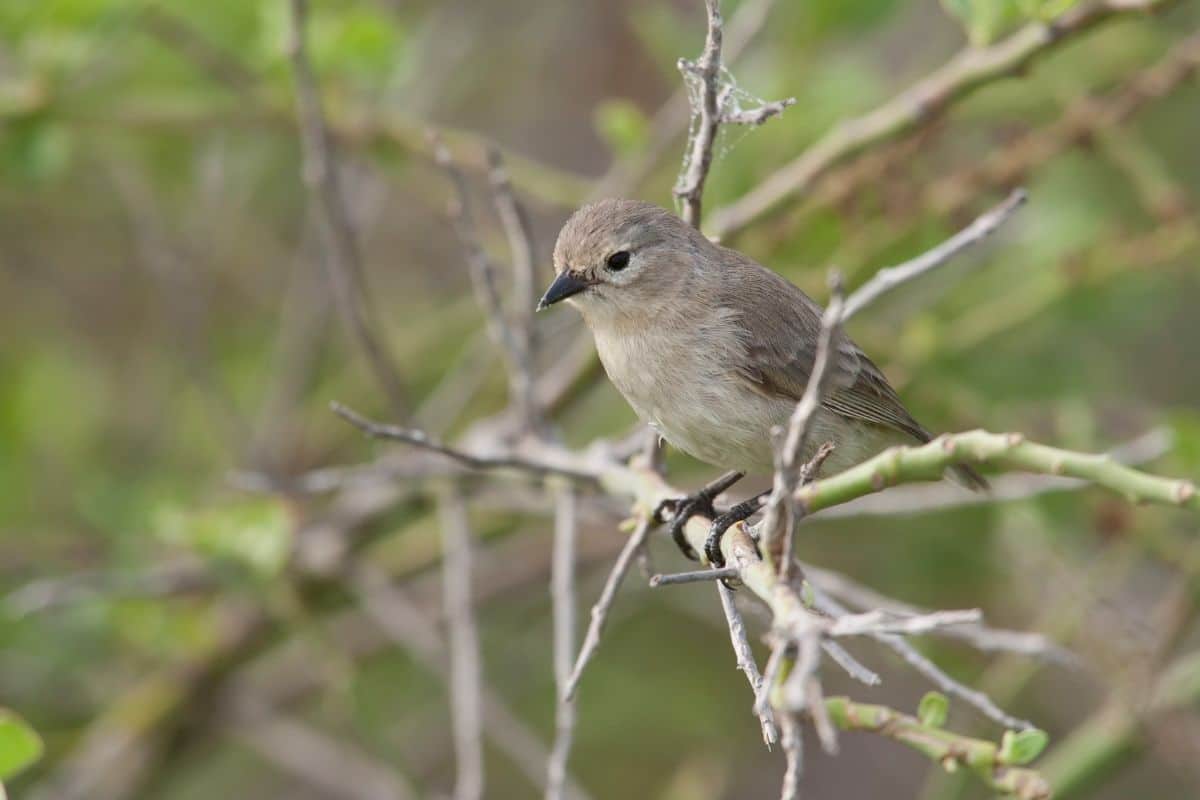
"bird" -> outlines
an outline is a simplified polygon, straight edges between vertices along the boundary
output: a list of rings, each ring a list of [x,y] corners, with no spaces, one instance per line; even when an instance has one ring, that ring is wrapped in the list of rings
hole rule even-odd
[[[555,277],[536,306],[539,311],[564,301],[579,311],[592,334],[600,360],[610,380],[638,416],[672,446],[729,474],[676,505],[672,533],[685,554],[697,558],[682,535],[682,521],[702,508],[712,513],[711,501],[744,475],[774,471],[773,430],[785,426],[804,391],[813,369],[821,327],[822,307],[788,280],[740,252],[714,242],[672,212],[652,203],[625,199],[605,199],[580,207],[562,226],[553,253]],[[835,340],[821,403],[810,424],[803,460],[808,461],[825,442],[834,446],[821,468],[828,473],[841,471],[893,445],[929,442],[933,435],[910,414],[880,368],[844,333]],[[759,496],[716,517],[704,549],[709,563],[721,567],[720,537],[733,522],[748,518],[761,507]],[[969,488],[983,490],[988,484],[973,468],[961,463],[952,467],[956,480]]]

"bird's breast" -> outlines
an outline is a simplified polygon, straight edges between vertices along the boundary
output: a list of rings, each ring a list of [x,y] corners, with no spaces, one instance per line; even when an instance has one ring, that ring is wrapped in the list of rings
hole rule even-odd
[[[732,318],[718,309],[706,320],[664,320],[633,330],[594,330],[598,354],[610,379],[642,420],[656,429],[673,446],[718,467],[757,472],[771,469],[770,428],[786,419],[789,406],[750,390],[736,369],[746,350]]]

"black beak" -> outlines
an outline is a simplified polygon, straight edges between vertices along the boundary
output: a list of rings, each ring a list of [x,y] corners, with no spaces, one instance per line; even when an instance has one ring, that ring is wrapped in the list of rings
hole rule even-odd
[[[540,311],[562,300],[578,293],[587,288],[590,284],[573,272],[566,270],[558,275],[548,288],[535,309]]]

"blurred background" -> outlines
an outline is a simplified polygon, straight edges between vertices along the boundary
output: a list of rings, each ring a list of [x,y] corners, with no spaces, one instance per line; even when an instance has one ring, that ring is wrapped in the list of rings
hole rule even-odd
[[[454,439],[505,407],[505,373],[485,330],[445,207],[454,190],[431,158],[425,130],[437,128],[468,180],[481,241],[501,266],[509,261],[486,187],[485,142],[497,143],[534,228],[537,289],[549,280],[552,240],[566,216],[589,197],[613,192],[669,205],[687,130],[676,59],[698,55],[705,31],[700,0],[315,1],[307,24],[308,50],[333,137],[370,320],[399,377],[388,396],[343,322],[321,258],[318,205],[304,184],[285,0],[142,3],[131,0],[6,0],[0,9],[0,702],[41,734],[45,755],[6,783],[10,796],[116,798],[449,796],[455,771],[444,670],[437,482],[371,469],[404,450],[370,443],[327,410],[331,401]],[[929,122],[840,163],[803,195],[740,232],[732,243],[824,300],[826,268],[837,265],[853,288],[879,268],[922,252],[1023,184],[1032,200],[1001,232],[919,287],[899,292],[854,321],[851,333],[887,372],[916,416],[936,430],[1015,430],[1055,446],[1100,452],[1153,433],[1149,471],[1200,477],[1200,84],[1200,7],[1177,1],[1079,33],[1013,77],[988,83]],[[1049,635],[1082,656],[1082,671],[927,641],[922,650],[1052,736],[1041,767],[1065,798],[1200,797],[1199,543],[1197,517],[1087,490],[935,513],[811,521],[798,543],[803,557],[909,602],[940,608],[982,607],[991,623]],[[742,798],[776,796],[784,761],[763,748],[711,584],[651,590],[635,571],[581,691],[570,774],[591,798]],[[870,111],[965,48],[1003,41],[1024,17],[931,0],[727,0],[727,61],[746,97],[796,97],[796,105],[761,128],[723,132],[705,199],[711,215],[741,196],[844,118]],[[537,753],[551,741],[554,714],[549,595],[551,504],[535,490],[463,484],[475,552],[473,582],[487,692],[486,797],[537,797]],[[847,734],[837,758],[810,748],[804,786],[811,797],[982,798],[984,789],[886,738]],[[635,418],[601,373],[572,310],[537,315],[540,366],[554,369],[552,426],[571,445],[630,432]],[[581,620],[625,537],[616,527],[625,509],[587,501],[579,551]],[[911,710],[926,687],[889,655],[861,644],[853,650],[885,676],[873,691],[828,674],[825,690]],[[392,582],[416,619],[365,608],[349,577]],[[671,453],[671,481],[695,487],[714,471]],[[990,739],[999,732],[968,709],[952,707],[950,727]],[[689,568],[666,539],[650,547],[655,569]],[[409,628],[389,637],[378,616]]]

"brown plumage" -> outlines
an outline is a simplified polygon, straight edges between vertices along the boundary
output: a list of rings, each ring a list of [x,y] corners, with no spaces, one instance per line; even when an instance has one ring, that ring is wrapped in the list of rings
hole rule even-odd
[[[562,228],[554,253],[557,277],[538,307],[565,299],[580,310],[593,333],[606,373],[638,414],[674,446],[718,467],[768,473],[772,466],[770,428],[785,425],[812,372],[822,313],[820,307],[796,286],[742,254],[713,243],[670,212],[651,204],[624,200],[606,200],[579,209]],[[830,439],[837,447],[825,471],[846,468],[893,444],[930,441],[932,435],[911,416],[879,368],[845,335],[839,339],[828,390],[813,424],[809,452]],[[962,465],[954,470],[960,481],[975,489],[987,486],[980,475]]]

